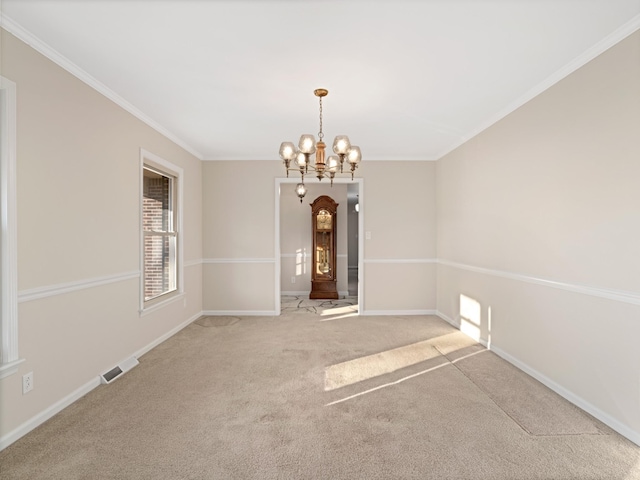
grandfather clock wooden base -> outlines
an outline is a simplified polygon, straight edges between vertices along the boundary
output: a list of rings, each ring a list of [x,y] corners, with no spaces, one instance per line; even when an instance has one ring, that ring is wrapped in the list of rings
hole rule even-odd
[[[319,197],[311,204],[312,212],[312,234],[313,248],[311,279],[312,287],[309,297],[311,299],[338,299],[336,269],[336,216],[338,204],[330,197],[324,195]]]
[[[325,281],[327,280],[319,280],[315,281],[312,281],[312,289],[309,296],[310,299],[339,299],[339,295],[337,291],[336,284],[336,280]]]

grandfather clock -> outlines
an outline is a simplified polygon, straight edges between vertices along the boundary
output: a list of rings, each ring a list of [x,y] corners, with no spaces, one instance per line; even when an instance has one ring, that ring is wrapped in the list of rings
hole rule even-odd
[[[311,204],[312,212],[312,223],[313,255],[311,277],[312,287],[309,299],[338,299],[339,297],[336,285],[337,281],[336,272],[336,217],[338,204],[328,196],[324,195],[319,197]]]

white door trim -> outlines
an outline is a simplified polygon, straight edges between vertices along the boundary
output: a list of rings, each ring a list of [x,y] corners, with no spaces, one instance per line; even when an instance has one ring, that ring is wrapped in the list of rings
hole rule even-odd
[[[354,183],[358,185],[359,204],[360,203],[358,218],[358,247],[359,251],[358,260],[358,313],[364,311],[364,282],[363,269],[364,247],[364,217],[365,211],[364,182],[364,178],[355,178],[352,180],[348,178],[334,178],[333,182],[336,184],[345,184]],[[281,291],[280,282],[281,273],[280,224],[280,198],[282,185],[289,185],[296,184],[300,182],[298,178],[275,178],[275,250],[274,254],[275,262],[275,286],[274,291],[275,309],[276,315],[280,315],[281,311]],[[294,195],[293,188],[290,194]]]

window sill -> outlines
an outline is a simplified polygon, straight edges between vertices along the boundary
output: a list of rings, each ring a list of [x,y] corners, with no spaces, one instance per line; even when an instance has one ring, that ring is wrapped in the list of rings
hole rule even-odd
[[[154,312],[172,303],[184,298],[185,296],[184,292],[178,292],[170,296],[170,297],[143,308],[139,311],[140,317],[142,317]]]
[[[18,369],[18,365],[24,362],[26,359],[19,359],[14,361],[3,364],[0,364],[0,379],[7,377],[16,373]]]

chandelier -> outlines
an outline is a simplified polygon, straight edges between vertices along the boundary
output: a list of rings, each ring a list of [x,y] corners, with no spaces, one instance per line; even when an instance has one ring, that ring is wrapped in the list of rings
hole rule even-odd
[[[343,167],[345,160],[349,163],[352,181],[356,167],[361,160],[361,152],[359,147],[351,145],[349,139],[346,135],[339,135],[335,137],[333,144],[333,150],[335,154],[325,159],[325,150],[326,144],[324,144],[322,99],[329,94],[327,89],[317,89],[313,92],[319,99],[319,127],[318,142],[312,134],[301,134],[297,149],[293,142],[282,142],[279,153],[284,163],[288,179],[289,171],[298,171],[301,176],[301,183],[296,184],[296,192],[301,202],[307,191],[304,181],[304,177],[309,171],[314,172],[319,181],[328,176],[332,185],[336,173],[343,173]],[[315,162],[311,164],[311,157],[315,153]]]

